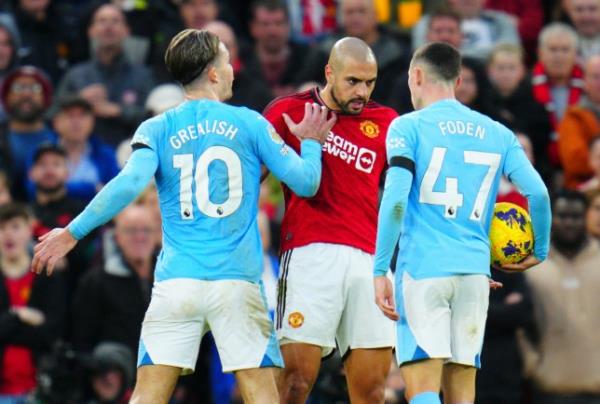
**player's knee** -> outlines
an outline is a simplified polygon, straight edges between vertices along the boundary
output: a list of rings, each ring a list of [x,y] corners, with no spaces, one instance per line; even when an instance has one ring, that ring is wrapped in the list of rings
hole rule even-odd
[[[380,403],[384,401],[385,389],[385,376],[381,375],[372,375],[370,376],[361,378],[358,386],[354,386],[356,391],[360,396],[359,402],[374,403]]]
[[[285,374],[285,378],[283,386],[286,391],[284,395],[287,399],[286,401],[293,402],[301,402],[306,399],[311,390],[313,381],[299,369],[293,369],[287,370],[286,368]]]
[[[383,403],[385,395],[385,388],[384,384],[380,384],[372,386],[363,391],[364,402],[371,403]]]

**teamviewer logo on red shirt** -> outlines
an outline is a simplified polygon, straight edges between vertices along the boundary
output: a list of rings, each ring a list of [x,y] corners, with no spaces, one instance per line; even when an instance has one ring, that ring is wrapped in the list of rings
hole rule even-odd
[[[358,153],[357,161],[355,166],[357,170],[362,171],[367,173],[371,173],[375,164],[376,157],[376,153],[372,151],[365,148],[361,148]]]
[[[326,142],[323,146],[323,151],[331,156],[336,157],[347,163],[349,165],[353,165],[359,171],[367,173],[371,173],[375,165],[376,157],[377,157],[376,152],[363,147],[360,147],[344,138],[331,132],[330,131]]]

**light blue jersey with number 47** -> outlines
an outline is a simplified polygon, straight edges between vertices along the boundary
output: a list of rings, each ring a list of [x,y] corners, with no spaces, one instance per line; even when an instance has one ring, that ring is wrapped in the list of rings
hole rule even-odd
[[[408,198],[399,246],[397,271],[406,271],[415,279],[449,276],[460,274],[489,274],[490,256],[488,232],[501,175],[507,175],[518,187],[542,189],[538,194],[543,194],[545,189],[541,180],[532,168],[514,134],[502,125],[481,114],[471,110],[452,98],[435,103],[422,110],[396,118],[389,128],[387,142],[388,161],[393,171],[395,161],[414,161],[414,172]],[[547,235],[540,233],[536,252],[544,259],[547,252]],[[386,268],[387,255],[378,251],[376,267]],[[378,250],[385,245],[383,234],[378,242]],[[548,217],[547,212],[531,212],[539,217]],[[540,232],[547,227],[538,225]],[[385,192],[394,192],[386,188]]]
[[[261,115],[246,108],[235,107],[211,100],[197,100],[187,102],[141,124],[131,142],[133,148],[149,148],[158,155],[158,166],[155,176],[159,196],[163,230],[163,247],[158,260],[155,275],[157,281],[178,278],[192,278],[206,280],[237,279],[258,282],[262,274],[263,258],[260,235],[256,221],[262,164],[301,196],[312,196],[317,192],[321,173],[321,145],[314,140],[302,141],[302,159],[286,145],[273,128]]]

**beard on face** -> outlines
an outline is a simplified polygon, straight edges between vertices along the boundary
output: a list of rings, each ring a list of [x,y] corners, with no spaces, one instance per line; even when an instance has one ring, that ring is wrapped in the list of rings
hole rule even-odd
[[[33,123],[42,119],[44,115],[45,111],[42,105],[36,103],[30,100],[22,100],[13,103],[10,107],[10,117],[15,120],[20,122],[27,123]],[[29,108],[25,106],[29,104]]]
[[[342,101],[335,95],[335,91],[333,87],[331,89],[331,96],[333,100],[337,106],[342,112],[354,115],[357,115],[361,113],[368,100],[364,98],[360,97],[353,98],[346,101]],[[353,102],[363,102],[363,107],[359,110],[355,110],[350,108],[350,104]]]
[[[564,235],[559,233],[561,232],[556,232],[552,239],[554,244],[558,247],[564,250],[578,250],[585,242],[587,238],[585,229],[583,229],[576,234],[568,235],[570,234]]]
[[[65,187],[65,183],[61,181],[57,181],[52,184],[47,185],[42,182],[35,184],[36,188],[37,191],[46,194],[53,194],[61,190]]]

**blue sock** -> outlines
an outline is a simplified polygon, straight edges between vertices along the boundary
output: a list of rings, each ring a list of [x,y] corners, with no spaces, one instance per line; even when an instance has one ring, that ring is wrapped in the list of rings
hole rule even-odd
[[[439,393],[431,392],[424,392],[415,396],[410,400],[410,404],[441,404],[440,398],[439,397]]]

